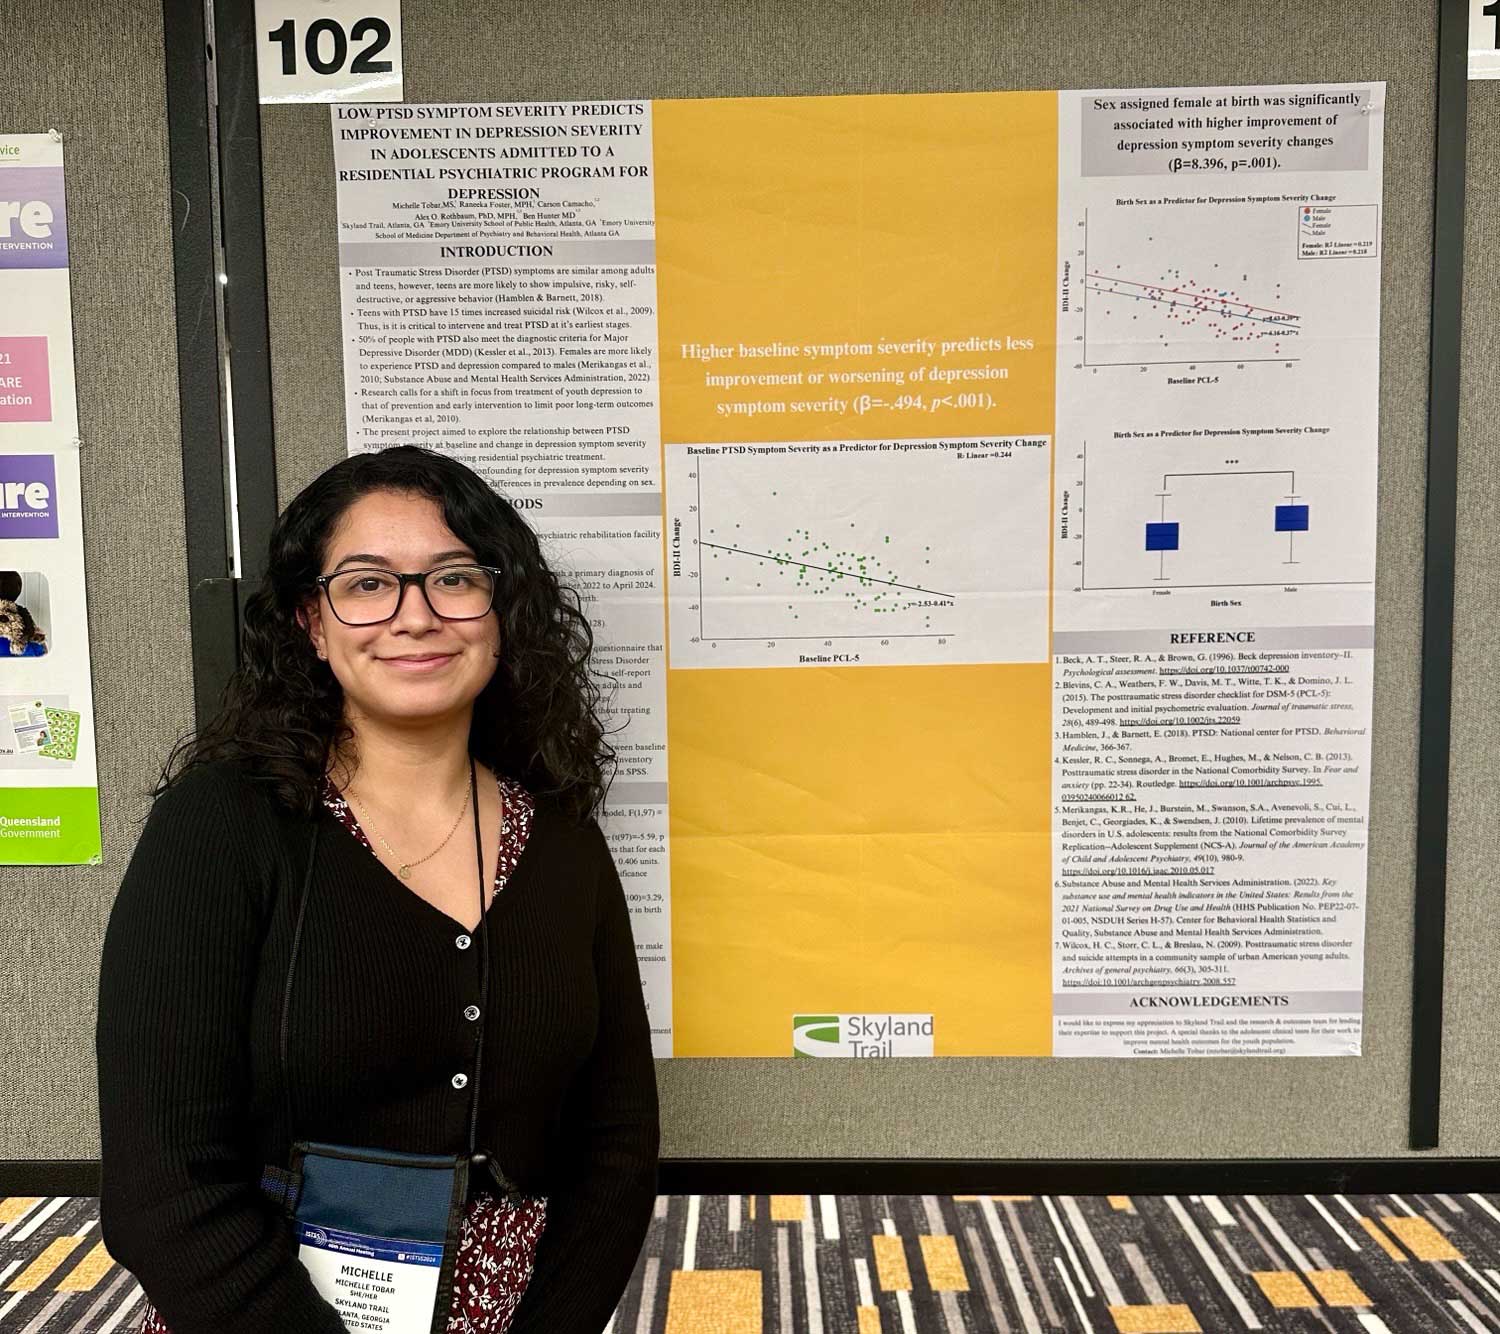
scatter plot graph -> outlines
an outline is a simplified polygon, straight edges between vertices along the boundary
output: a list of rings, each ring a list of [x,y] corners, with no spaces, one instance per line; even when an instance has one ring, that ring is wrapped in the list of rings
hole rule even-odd
[[[1158,320],[1159,330],[1146,330],[1148,338],[1165,348],[1195,338],[1220,342],[1224,353],[1235,353],[1238,345],[1250,344],[1252,357],[1279,359],[1284,351],[1289,355],[1300,330],[1300,316],[1245,301],[1238,286],[1203,282],[1178,269],[1166,269],[1155,282],[1144,282],[1114,273],[1086,272],[1087,299],[1101,309],[1099,318],[1108,326],[1115,312],[1108,309],[1110,302],[1134,303],[1120,308],[1133,324],[1144,318]],[[1249,283],[1249,274],[1238,276],[1237,283]]]
[[[668,447],[666,465],[670,655],[671,667],[804,666],[1043,661],[1047,650],[1047,515],[1051,441],[1031,438]]]
[[[1303,357],[1304,317],[1299,307],[1295,217],[1285,206],[1245,212],[1232,226],[1203,209],[1087,210],[1084,219],[1082,249],[1083,363],[1087,366],[1191,365],[1222,366],[1252,362],[1297,362]]]
[[[796,530],[766,551],[753,551],[734,544],[743,525],[736,522],[731,533],[700,525],[699,544],[713,563],[725,558],[726,569],[736,557],[752,559],[760,576],[755,579],[756,589],[783,587],[791,599],[784,607],[794,622],[800,620],[798,601],[805,593],[816,600],[843,597],[854,609],[874,616],[895,615],[904,627],[890,633],[940,635],[933,627],[933,611],[953,604],[953,594],[903,581],[916,576],[905,574],[875,553],[837,547],[810,528]],[[710,566],[706,577],[709,590],[720,577],[720,572]],[[924,546],[920,561],[922,567],[931,566],[931,546]],[[723,583],[734,584],[735,573],[722,573]],[[887,548],[892,538],[887,533],[878,540]],[[773,503],[780,494],[773,488],[768,497]],[[851,520],[846,527],[856,531],[859,525]]]

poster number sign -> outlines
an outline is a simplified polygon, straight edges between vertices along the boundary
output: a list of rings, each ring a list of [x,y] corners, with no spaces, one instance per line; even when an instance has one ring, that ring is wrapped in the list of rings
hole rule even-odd
[[[402,95],[400,0],[257,0],[257,53],[261,102],[401,101]]]
[[[1469,78],[1500,78],[1500,0],[1469,0],[1468,59]]]

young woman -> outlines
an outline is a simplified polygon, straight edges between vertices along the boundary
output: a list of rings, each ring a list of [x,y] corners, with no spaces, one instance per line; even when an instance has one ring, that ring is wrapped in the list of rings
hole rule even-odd
[[[102,1165],[101,1234],[112,1255],[139,1278],[149,1302],[142,1330],[175,1334],[339,1334],[346,1326],[300,1262],[291,1224],[258,1187],[264,1167],[284,1167],[294,1139],[437,1155],[464,1153],[477,1096],[476,1139],[499,1171],[472,1177],[447,1329],[482,1334],[594,1334],[607,1323],[637,1259],[654,1205],[658,1112],[648,1025],[624,893],[594,815],[611,761],[587,664],[591,636],[574,594],[561,587],[517,512],[462,464],[411,446],[345,459],[310,484],[277,520],[265,582],[246,604],[241,662],[218,717],[172,758],[111,913],[102,959],[97,1036]],[[292,988],[283,996],[302,886],[308,891]]]

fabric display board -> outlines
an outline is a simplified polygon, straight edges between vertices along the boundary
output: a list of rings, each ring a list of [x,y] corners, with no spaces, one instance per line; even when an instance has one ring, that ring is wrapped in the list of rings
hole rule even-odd
[[[604,822],[628,895],[658,1055],[766,1057],[1354,1055],[1361,1049],[1374,607],[1384,84],[643,101],[332,106],[349,451],[423,443],[470,464],[516,504],[590,608],[621,761]]]

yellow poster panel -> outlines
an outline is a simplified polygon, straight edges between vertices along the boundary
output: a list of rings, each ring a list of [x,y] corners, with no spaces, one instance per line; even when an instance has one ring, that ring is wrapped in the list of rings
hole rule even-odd
[[[1055,347],[1052,289],[1056,249],[1056,94],[1020,93],[653,102],[662,432],[666,444],[1050,433],[1053,416]],[[788,383],[742,383],[752,377]]]
[[[791,1056],[794,1015],[931,1014],[933,1055],[1049,1055],[1051,1045],[1050,674],[1044,641],[1022,661],[859,667],[854,643],[831,664],[769,668],[672,666],[667,680],[675,1055]],[[1057,131],[1054,93],[655,102],[653,107],[664,473],[675,451],[739,442],[881,442],[1052,435],[1054,409]],[[801,541],[819,545],[821,519],[771,491]]]

